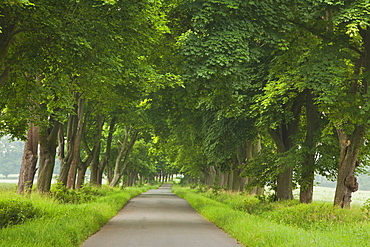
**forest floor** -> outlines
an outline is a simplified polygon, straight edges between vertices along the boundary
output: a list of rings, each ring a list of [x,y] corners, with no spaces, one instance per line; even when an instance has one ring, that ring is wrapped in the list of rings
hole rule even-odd
[[[82,247],[86,247],[103,246],[108,247],[113,246],[138,247],[150,247],[169,247],[173,246],[180,247],[196,247],[200,246],[205,247],[240,247],[242,246],[220,229],[205,219],[192,208],[187,201],[177,196],[171,192],[171,185],[166,184],[157,189],[152,189],[130,200],[123,209],[95,234],[88,239],[83,243]]]

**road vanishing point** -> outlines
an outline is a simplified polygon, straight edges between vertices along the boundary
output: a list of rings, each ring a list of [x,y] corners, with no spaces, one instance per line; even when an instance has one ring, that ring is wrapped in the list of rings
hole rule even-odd
[[[184,247],[243,247],[236,240],[232,238],[219,228],[205,219],[191,207],[188,202],[172,193],[170,184],[164,184],[160,188],[150,190],[132,199],[124,206],[122,210],[98,231],[83,243],[81,247]]]

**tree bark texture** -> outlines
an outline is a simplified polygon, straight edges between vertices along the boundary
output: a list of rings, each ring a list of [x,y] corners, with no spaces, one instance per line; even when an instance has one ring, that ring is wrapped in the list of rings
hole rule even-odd
[[[357,126],[351,135],[345,133],[341,130],[337,130],[339,143],[340,147],[340,160],[338,170],[337,184],[336,189],[334,201],[334,205],[343,208],[350,208],[352,193],[358,190],[358,185],[356,177],[354,175],[355,168],[359,165],[359,161],[357,159],[360,148],[363,142],[364,132],[364,126]]]
[[[44,193],[45,192],[49,192],[50,190],[53,172],[55,164],[56,152],[57,144],[57,140],[59,128],[59,123],[55,121],[50,121],[52,122],[52,126],[45,130],[40,132],[39,136],[40,146],[40,156],[38,174],[37,191]]]
[[[39,128],[31,124],[29,129],[27,132],[27,139],[24,146],[24,151],[20,171],[17,192],[22,195],[24,192],[30,193],[32,189],[34,178],[36,171],[36,166],[38,158],[38,146]]]

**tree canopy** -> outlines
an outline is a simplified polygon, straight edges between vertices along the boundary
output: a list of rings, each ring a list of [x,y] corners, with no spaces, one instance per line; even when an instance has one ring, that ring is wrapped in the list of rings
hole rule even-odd
[[[48,191],[56,156],[61,161],[60,180],[70,189],[82,187],[87,169],[91,171],[90,183],[100,185],[102,177],[106,176],[113,187],[121,181],[128,185],[137,180],[151,180],[157,175],[164,177],[173,172],[183,173],[192,180],[214,186],[258,192],[267,184],[275,191],[277,200],[293,199],[292,189],[299,186],[301,203],[312,202],[313,184],[315,173],[338,180],[334,205],[349,208],[352,193],[358,189],[356,174],[367,165],[367,148],[369,118],[368,87],[370,64],[370,4],[366,1],[293,0],[289,1],[189,0],[134,1],[92,0],[68,1],[10,0],[0,2],[0,132],[26,141],[22,165],[24,174],[29,174],[31,182],[37,169],[40,180],[36,189],[42,192]],[[40,152],[37,156],[38,143]]]

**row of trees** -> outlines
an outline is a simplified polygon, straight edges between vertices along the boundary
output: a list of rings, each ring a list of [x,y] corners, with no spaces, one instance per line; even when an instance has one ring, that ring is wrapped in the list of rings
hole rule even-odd
[[[148,94],[165,85],[171,85],[174,81],[161,75],[152,63],[162,48],[161,42],[168,31],[163,15],[161,2],[154,4],[150,1],[113,1],[103,0],[69,1],[41,0],[29,1],[0,1],[0,76],[1,106],[0,127],[1,132],[25,140],[24,152],[18,187],[18,192],[30,191],[33,185],[34,175],[38,172],[37,191],[46,192],[50,190],[56,156],[59,158],[61,168],[58,178],[69,189],[80,188],[83,184],[87,168],[90,168],[90,184],[100,185],[105,171],[111,186],[116,186],[126,173],[126,183],[132,184],[140,171],[141,179],[152,177],[159,171],[153,164],[162,160],[157,155],[148,155],[152,141],[147,123],[140,103]],[[135,142],[137,147],[133,152]]]
[[[135,164],[139,164],[144,154],[155,154],[159,159],[152,163],[166,170],[177,169],[194,179],[201,176],[208,185],[228,186],[235,190],[251,187],[269,185],[276,190],[276,200],[293,199],[293,185],[300,185],[300,202],[308,203],[312,201],[314,174],[318,173],[338,180],[334,205],[349,208],[352,193],[359,188],[354,173],[366,164],[366,150],[369,116],[368,88],[370,64],[370,5],[368,1],[290,0],[286,1],[200,0],[124,1],[92,0],[63,2],[50,0],[38,1],[13,0],[0,3],[1,22],[0,51],[1,131],[18,137],[28,130],[19,188],[20,192],[29,189],[34,174],[38,142],[40,146],[38,191],[48,191],[58,146],[61,169],[59,179],[69,188],[80,188],[87,168],[91,170],[90,183],[100,185],[103,172],[107,174],[112,186],[117,185],[132,159],[127,159],[134,149],[138,155]],[[116,138],[121,141],[120,149],[112,148],[112,141]],[[118,150],[113,158],[113,150]],[[168,160],[173,168],[167,166]]]
[[[368,89],[370,65],[370,4],[366,1],[293,0],[289,1],[185,0],[169,13],[173,37],[177,42],[176,67],[184,80],[183,87],[163,89],[152,94],[151,113],[161,120],[155,120],[156,132],[161,138],[161,145],[170,155],[175,148],[177,154],[172,160],[184,172],[194,177],[204,176],[204,183],[226,185],[238,190],[246,183],[255,186],[271,185],[275,190],[277,200],[292,199],[293,185],[300,185],[300,202],[307,203],[312,201],[314,174],[318,173],[338,181],[334,202],[336,206],[350,208],[351,194],[359,188],[354,172],[367,164],[367,146],[369,119],[369,94]]]

